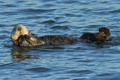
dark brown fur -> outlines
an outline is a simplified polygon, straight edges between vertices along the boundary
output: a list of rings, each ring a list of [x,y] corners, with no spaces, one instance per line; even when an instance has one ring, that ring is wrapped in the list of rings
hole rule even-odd
[[[22,34],[18,39],[17,41],[14,41],[15,44],[19,46],[29,47],[32,46],[38,46],[46,44],[55,45],[69,44],[74,43],[76,40],[77,42],[77,39],[72,37],[61,36],[57,35],[46,36],[38,37],[40,38],[34,37],[35,38],[38,40],[34,42],[35,41],[30,40],[31,34],[30,36],[26,35],[22,36]],[[43,41],[44,43],[45,44],[42,43]]]
[[[98,33],[84,33],[80,38],[81,41],[86,42],[92,42],[101,43],[105,41],[106,37],[104,33],[100,32]]]
[[[99,27],[99,32],[104,32],[107,38],[105,39],[108,40],[110,39],[111,32],[110,34],[110,29],[106,27],[101,27],[100,29]]]
[[[81,41],[88,42],[92,42],[101,43],[105,41],[106,37],[104,33],[105,32],[91,33],[86,33],[81,36],[80,39],[72,37],[57,35],[50,35],[39,37],[34,36],[36,35],[31,34],[27,28],[21,24],[20,24],[14,28],[11,35],[11,38],[14,44],[14,45],[26,47],[31,47],[43,45],[47,44],[54,45],[70,44],[81,40]]]
[[[45,41],[46,44],[56,45],[65,44],[70,44],[76,42],[78,40],[76,38],[64,36],[56,35],[47,35],[49,36],[45,36],[39,37],[40,40]]]

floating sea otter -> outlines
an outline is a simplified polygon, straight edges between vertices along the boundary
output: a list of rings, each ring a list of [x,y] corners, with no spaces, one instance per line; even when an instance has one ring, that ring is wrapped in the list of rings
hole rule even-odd
[[[99,32],[97,33],[85,33],[80,37],[81,41],[86,42],[95,42],[100,43],[106,41],[104,40],[109,40],[110,36],[110,29],[106,27],[101,27],[100,29],[99,27]]]
[[[20,24],[14,28],[11,35],[12,40],[14,45],[26,47],[30,47],[43,45],[47,44],[54,45],[69,44],[76,42],[81,40],[84,41],[84,38],[86,42],[90,42],[90,41],[92,42],[101,43],[105,41],[106,37],[107,36],[103,33],[105,32],[99,32],[95,34],[94,33],[94,37],[92,36],[93,34],[86,34],[82,35],[80,39],[78,38],[71,37],[67,36],[53,35],[44,36],[40,37],[37,37],[30,32],[26,27],[21,24]],[[87,37],[89,36],[89,38],[85,38]]]
[[[66,44],[70,44],[75,42],[76,40],[77,42],[77,39],[72,37],[63,36],[57,35],[51,35],[47,36],[37,37],[31,33],[29,31],[26,27],[21,24],[20,24],[14,28],[11,35],[12,40],[14,45],[27,47],[32,46],[30,47],[35,46],[36,46],[48,44],[55,45]]]
[[[110,29],[106,27],[101,27],[103,28],[99,28],[99,32],[104,32],[106,36],[106,40],[109,40],[110,38],[111,32],[110,34]]]
[[[101,43],[105,41],[106,39],[106,34],[105,36],[104,32],[100,32],[96,33],[84,33],[80,38],[81,41],[86,42],[94,42]]]

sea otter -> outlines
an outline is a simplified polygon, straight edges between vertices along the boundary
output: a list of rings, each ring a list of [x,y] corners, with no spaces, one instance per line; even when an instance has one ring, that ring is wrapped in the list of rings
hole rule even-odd
[[[14,45],[18,46],[29,47],[39,46],[48,44],[51,45],[56,45],[67,44],[71,44],[75,42],[81,41],[92,42],[101,43],[105,41],[106,37],[107,36],[103,33],[105,32],[99,32],[95,34],[87,33],[88,34],[83,34],[80,39],[78,38],[76,38],[69,36],[53,35],[50,35],[38,37],[32,34],[26,27],[21,24],[18,25],[12,30],[11,37],[12,40]]]
[[[19,25],[15,27],[12,31],[11,37],[14,45],[21,46],[26,46],[24,47],[30,46],[34,46],[41,45],[45,44],[45,42],[41,40],[38,39],[38,37],[36,37],[32,34],[31,34],[27,28],[21,24],[19,24]]]
[[[96,33],[84,33],[80,38],[81,41],[86,42],[90,42],[101,43],[105,41],[106,39],[106,34],[105,36],[104,32],[100,32]]]
[[[104,32],[106,36],[106,40],[109,40],[110,38],[111,32],[110,34],[110,29],[106,27],[101,27],[100,29],[99,27],[99,32]]]
[[[69,44],[73,43],[78,40],[77,39],[77,38],[70,37],[68,36],[54,35],[43,36],[41,37],[37,37],[30,32],[26,27],[21,24],[18,25],[14,28],[12,32],[11,37],[12,40],[14,45],[26,47],[38,46],[47,44],[54,45]]]

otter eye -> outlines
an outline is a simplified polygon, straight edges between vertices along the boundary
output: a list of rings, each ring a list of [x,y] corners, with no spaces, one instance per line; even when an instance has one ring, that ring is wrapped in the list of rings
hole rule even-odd
[[[19,31],[21,31],[21,28],[16,29]]]

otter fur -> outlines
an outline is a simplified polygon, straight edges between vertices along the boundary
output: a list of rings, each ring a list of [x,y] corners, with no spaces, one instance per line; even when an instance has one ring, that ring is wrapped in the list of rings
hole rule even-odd
[[[99,32],[94,34],[92,33],[87,33],[83,34],[80,38],[75,38],[70,36],[54,35],[49,35],[38,37],[31,33],[24,25],[20,24],[18,25],[12,30],[11,37],[13,44],[17,46],[27,47],[31,47],[45,45],[47,44],[52,45],[58,45],[67,44],[71,44],[75,42],[81,41],[88,42],[92,42],[101,43],[105,41],[106,37],[107,36],[103,33],[105,32]]]
[[[11,37],[12,40],[14,45],[26,47],[38,46],[47,44],[54,45],[69,44],[73,43],[78,40],[76,39],[78,38],[75,38],[68,36],[55,35],[51,35],[39,37],[37,37],[31,33],[29,31],[26,27],[21,24],[20,24],[14,28],[12,32]]]
[[[81,41],[86,42],[92,42],[101,43],[105,41],[106,39],[106,34],[105,36],[104,32],[100,32],[96,33],[84,33],[80,38]]]
[[[99,32],[104,32],[104,33],[106,36],[106,40],[109,40],[111,35],[110,30],[109,28],[105,27],[101,27],[100,29],[99,27]]]

